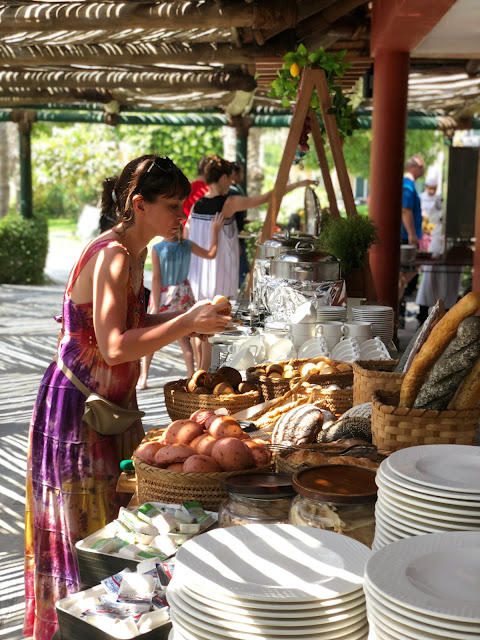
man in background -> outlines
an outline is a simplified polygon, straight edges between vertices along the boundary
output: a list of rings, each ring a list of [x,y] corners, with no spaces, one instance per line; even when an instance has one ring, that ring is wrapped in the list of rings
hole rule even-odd
[[[402,218],[401,243],[418,247],[420,239],[422,235],[422,215],[420,198],[415,185],[415,181],[424,175],[425,165],[423,157],[419,153],[407,158],[403,182]],[[414,279],[418,279],[418,271],[416,267],[412,265],[400,265],[399,284],[399,308],[398,321],[401,328],[405,327],[405,317],[406,301],[404,297],[406,288],[409,284],[409,289],[416,286]]]

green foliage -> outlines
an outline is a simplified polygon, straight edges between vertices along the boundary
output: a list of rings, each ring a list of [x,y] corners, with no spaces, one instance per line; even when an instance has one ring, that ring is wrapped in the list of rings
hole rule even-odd
[[[43,275],[48,249],[48,229],[46,220],[42,216],[29,219],[24,218],[17,214],[10,214],[0,220],[0,284],[41,284],[45,281]]]
[[[309,54],[304,45],[300,44],[296,51],[287,53],[284,57],[284,62],[281,70],[277,71],[277,78],[272,81],[269,97],[280,98],[284,107],[294,106],[297,100],[301,75],[300,70],[306,67],[314,67],[321,68],[325,71],[327,84],[332,100],[332,106],[330,113],[334,113],[340,135],[345,138],[352,135],[353,131],[358,128],[358,123],[354,113],[350,98],[344,95],[340,86],[335,83],[337,78],[341,78],[352,64],[342,61],[346,54],[346,50],[335,53],[326,52],[322,47]],[[310,106],[318,112],[321,127],[323,123],[319,99],[315,89],[311,96]]]
[[[250,265],[252,265],[255,257],[256,247],[257,241],[258,243],[258,238],[245,238],[247,258]],[[263,227],[263,221],[253,221],[245,224],[245,232],[252,234],[259,234]]]
[[[367,217],[358,216],[336,217],[325,216],[319,242],[320,248],[338,259],[344,275],[348,275],[353,269],[363,268],[365,256],[371,245],[378,242],[378,236],[376,227],[372,220]]]
[[[187,127],[156,126],[150,125],[136,127],[125,125],[114,128],[100,124],[65,124],[40,123],[33,126],[32,149],[34,212],[50,217],[77,217],[85,204],[96,205],[100,197],[103,178],[119,173],[128,161],[140,155],[154,153],[171,157],[191,180],[195,179],[197,174],[197,163],[201,156],[212,153],[223,153],[222,131],[217,127],[193,126]]]

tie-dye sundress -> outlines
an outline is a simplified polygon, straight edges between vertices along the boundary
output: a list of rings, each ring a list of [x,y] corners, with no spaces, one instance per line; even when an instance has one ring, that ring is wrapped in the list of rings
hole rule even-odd
[[[82,422],[85,397],[59,369],[54,361],[49,366],[42,380],[34,409],[29,435],[29,450],[27,468],[25,537],[25,572],[26,610],[24,633],[38,640],[50,640],[57,627],[55,602],[82,589],[75,552],[75,544],[113,520],[128,496],[116,492],[120,460],[129,458],[145,433],[140,420],[120,435],[102,436]],[[59,354],[67,366],[88,388],[118,404],[137,409],[135,388],[140,372],[139,360],[109,367],[99,352],[94,331],[92,303],[74,304],[70,298],[72,288],[82,268],[97,251],[109,246],[123,246],[110,239],[100,239],[87,247],[72,271],[65,292],[63,306],[63,336],[59,345]],[[145,318],[143,282],[138,298],[134,293],[130,277],[127,287],[128,306],[126,324],[127,329],[144,326]]]

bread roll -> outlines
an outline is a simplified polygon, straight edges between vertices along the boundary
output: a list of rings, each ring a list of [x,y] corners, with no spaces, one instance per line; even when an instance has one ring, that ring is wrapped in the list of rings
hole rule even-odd
[[[230,301],[225,296],[217,295],[213,298],[212,303],[214,305],[228,303],[228,308],[219,312],[220,315],[224,315],[229,316],[231,313],[232,308],[231,305]]]
[[[451,308],[435,326],[413,361],[403,381],[400,392],[399,407],[412,407],[418,392],[428,373],[448,344],[455,335],[460,322],[464,319],[475,314],[480,307],[480,293],[470,292]]]

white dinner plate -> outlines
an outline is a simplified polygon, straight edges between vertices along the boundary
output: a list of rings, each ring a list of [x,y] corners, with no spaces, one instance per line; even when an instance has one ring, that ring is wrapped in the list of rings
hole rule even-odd
[[[214,594],[223,594],[245,600],[299,602],[334,598],[357,590],[362,584],[365,564],[372,551],[356,540],[320,529],[283,524],[264,525],[254,524],[237,527],[221,528],[204,533],[184,543],[177,552],[175,574],[183,584],[195,584]]]
[[[403,533],[407,535],[419,535],[431,532],[426,530],[423,525],[414,526],[409,523],[390,518],[392,517],[379,505],[377,499],[377,503],[375,507],[375,517],[379,520],[395,533],[399,534]]]
[[[382,486],[378,491],[378,499],[403,515],[407,514],[411,517],[427,519],[433,521],[437,520],[446,521],[454,523],[461,522],[472,524],[480,522],[480,508],[462,509],[456,509],[450,505],[446,504],[445,506],[441,503],[433,503],[426,501],[416,500],[413,498],[392,492],[387,488]]]
[[[364,588],[370,607],[372,604],[380,611],[387,611],[391,617],[399,616],[398,620],[406,619],[409,621],[404,624],[412,624],[416,625],[417,623],[431,625],[435,632],[435,626],[443,630],[448,629],[455,632],[464,631],[470,634],[475,633],[480,637],[480,625],[466,621],[458,622],[438,617],[432,614],[421,614],[415,611],[410,608],[404,607],[386,598],[381,594],[366,580],[364,584]]]
[[[411,447],[394,452],[386,460],[387,466],[396,474],[412,482],[431,488],[442,489],[449,491],[471,493],[480,495],[480,448],[474,446],[437,444]]]
[[[382,492],[378,497],[376,505],[380,505],[385,514],[392,520],[400,523],[404,522],[414,527],[419,526],[423,528],[438,530],[470,530],[480,529],[480,508],[476,518],[466,519],[468,518],[458,518],[454,519],[442,517],[441,512],[433,512],[436,517],[431,517],[431,512],[424,511],[420,514],[408,509],[401,508],[399,504],[393,504]]]
[[[184,586],[177,585],[173,580],[169,585],[167,593],[170,593],[172,589],[184,600],[191,605],[211,615],[235,616],[239,615],[242,620],[262,620],[266,622],[272,618],[281,620],[286,619],[293,620],[319,618],[349,612],[360,606],[365,606],[365,598],[363,592],[349,601],[340,602],[330,607],[317,606],[313,608],[294,608],[288,605],[282,605],[281,610],[268,607],[248,607],[235,601],[235,604],[228,604],[218,600],[213,600],[190,591]]]
[[[284,640],[298,640],[299,637],[306,640],[319,640],[319,632],[296,635],[286,635],[280,636],[277,629],[273,634],[257,634],[233,632],[227,629],[215,627],[183,615],[175,609],[170,609],[171,620],[175,627],[179,627],[181,633],[189,640],[198,640],[198,638],[212,640],[224,640],[227,638],[238,640],[276,640],[280,637]],[[364,619],[361,621],[344,628],[323,633],[321,635],[322,640],[359,640],[365,636],[368,629],[366,614]]]
[[[264,620],[256,621],[243,616],[227,615],[214,615],[208,614],[186,602],[178,591],[169,591],[169,604],[171,609],[186,619],[191,619],[202,628],[219,634],[227,630],[232,634],[247,635],[254,637],[258,635],[299,636],[308,635],[316,633],[322,634],[339,630],[360,622],[364,623],[366,619],[366,608],[364,603],[354,611],[338,614],[331,618],[307,620],[300,618],[289,620]]]
[[[417,536],[396,542],[381,549],[374,554],[366,564],[366,577],[375,589],[393,601],[417,611],[459,621],[468,620],[480,625],[480,535],[476,532],[450,532]]]
[[[395,485],[387,483],[377,472],[376,483],[379,488],[378,495],[385,494],[391,502],[397,502],[404,506],[406,505],[408,509],[415,508],[422,514],[425,510],[429,510],[433,513],[437,512],[437,516],[445,514],[449,514],[455,521],[457,514],[472,517],[478,516],[479,510],[479,502],[471,502],[471,506],[465,506],[465,501],[442,500],[434,495],[430,498],[426,495],[411,495],[411,492],[404,492]]]
[[[191,583],[187,585],[185,583],[180,585],[181,592],[185,592],[193,598],[209,605],[213,605],[219,608],[224,607],[228,607],[236,609],[240,607],[249,610],[261,609],[263,616],[267,611],[274,615],[284,611],[286,615],[297,615],[298,610],[302,610],[302,615],[316,615],[317,610],[321,610],[339,606],[347,607],[359,605],[358,600],[364,601],[364,596],[361,584],[358,589],[348,594],[325,600],[314,600],[306,602],[277,602],[273,601],[269,602],[258,602],[250,600],[242,600],[238,598],[216,593],[214,599],[208,597],[201,586],[197,586]],[[177,589],[177,583],[174,578],[171,583]]]
[[[471,494],[451,491],[446,492],[439,489],[429,488],[425,486],[413,483],[395,474],[387,467],[380,466],[377,472],[377,476],[380,482],[385,482],[386,486],[391,486],[394,490],[426,500],[445,503],[446,502],[457,505],[477,507],[480,501],[480,496],[476,497]]]

